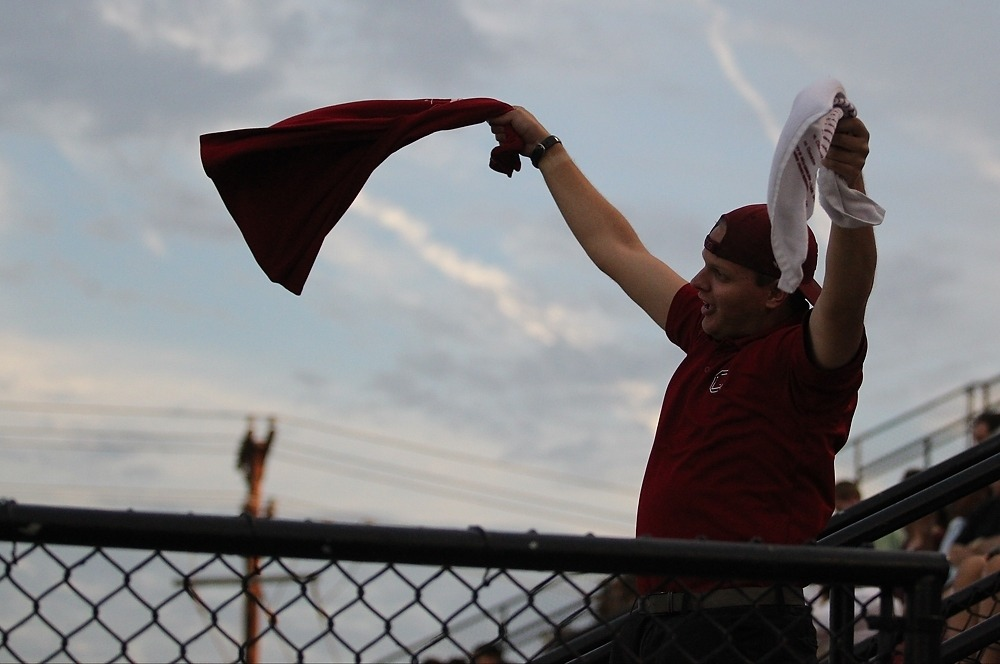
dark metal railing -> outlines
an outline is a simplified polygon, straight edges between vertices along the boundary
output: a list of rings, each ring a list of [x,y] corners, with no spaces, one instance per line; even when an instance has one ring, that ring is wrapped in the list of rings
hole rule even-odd
[[[1000,435],[995,435],[981,443],[922,471],[832,517],[818,542],[827,546],[857,546],[872,542],[926,515],[942,509],[957,500],[1000,480]],[[1000,618],[988,616],[977,616],[979,623],[946,640],[942,646],[941,663],[957,662],[971,656],[990,644],[1000,641]],[[995,596],[1000,588],[1000,572],[986,577],[961,590],[944,598],[941,611],[946,619],[965,611],[974,611],[980,601]]]
[[[599,600],[613,581],[644,573],[675,578],[756,579],[777,583],[876,586],[906,598],[906,612],[887,625],[894,637],[899,629],[907,662],[938,662],[941,629],[940,601],[948,564],[938,555],[844,548],[595,537],[492,532],[477,528],[458,530],[349,525],[259,519],[45,507],[6,502],[0,506],[0,539],[11,544],[1,555],[0,659],[19,661],[86,660],[141,661],[155,651],[154,661],[205,661],[209,638],[221,649],[220,660],[254,661],[255,646],[275,641],[291,660],[343,658],[359,661],[429,661],[447,648],[468,659],[481,639],[501,643],[513,660],[567,661],[584,657],[602,659],[617,617],[598,610]],[[266,617],[262,634],[240,634],[238,606],[247,603]],[[251,592],[257,581],[289,583],[291,598],[267,600]],[[852,652],[851,636],[831,634],[832,653]],[[475,617],[482,625],[474,637],[459,634],[459,624]],[[259,559],[259,569],[251,573],[233,556]],[[318,591],[312,589],[332,575],[335,583]],[[544,595],[555,587],[560,601],[551,601]],[[300,634],[310,620],[315,629]],[[329,652],[316,655],[321,642]]]
[[[827,527],[818,539],[819,543],[831,546],[856,545],[871,542],[906,525],[914,520],[944,507],[952,502],[1000,479],[1000,435],[996,435],[980,444],[917,474],[870,498],[832,517]]]
[[[835,543],[847,543],[830,539],[834,534],[846,528],[854,528],[867,517],[878,514],[884,519],[887,514],[893,514],[896,522],[888,532],[908,522],[910,514],[899,516],[897,512],[910,512],[920,516],[931,512],[959,497],[966,495],[995,481],[991,477],[991,466],[1000,467],[1000,435],[995,435],[982,442],[891,486],[884,490],[833,516],[819,538],[820,542]],[[912,502],[901,509],[899,504],[919,494],[922,498],[914,503],[924,505],[925,510],[913,509]],[[978,470],[955,481],[948,482],[952,477],[977,466]],[[870,528],[874,522],[868,522]],[[902,518],[902,524],[897,523]]]

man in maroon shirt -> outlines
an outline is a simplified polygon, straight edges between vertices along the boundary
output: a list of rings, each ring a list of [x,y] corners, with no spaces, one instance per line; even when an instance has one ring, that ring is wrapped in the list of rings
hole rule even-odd
[[[513,131],[524,141],[524,153],[540,171],[568,226],[591,259],[629,295],[686,355],[668,385],[640,496],[636,536],[804,544],[819,534],[833,510],[833,456],[845,443],[856,402],[865,350],[864,314],[874,279],[876,252],[873,228],[832,227],[826,254],[825,283],[821,291],[813,279],[818,253],[811,231],[802,284],[794,294],[777,288],[780,273],[771,250],[769,221],[766,205],[748,205],[723,215],[707,235],[702,255],[704,266],[689,282],[647,250],[626,218],[600,194],[575,165],[564,146],[524,109],[517,108],[489,122],[498,140],[507,141]],[[800,593],[788,588],[749,588],[702,580],[640,579],[641,598],[616,643],[615,658],[621,661],[814,661],[817,636]],[[864,193],[862,171],[868,152],[868,132],[861,120],[846,117],[839,122],[823,164],[854,190]]]

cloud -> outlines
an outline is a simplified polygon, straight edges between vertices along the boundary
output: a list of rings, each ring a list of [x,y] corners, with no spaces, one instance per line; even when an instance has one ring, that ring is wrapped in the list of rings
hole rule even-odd
[[[0,182],[5,324],[0,336],[5,398],[266,407],[355,422],[358,426],[461,446],[487,442],[498,455],[639,478],[664,384],[681,354],[580,252],[532,169],[507,182],[460,165],[484,136],[472,131],[416,145],[381,170],[331,241],[303,299],[291,297],[263,277],[197,160],[198,134],[269,123],[319,105],[364,98],[485,94],[527,105],[559,132],[588,174],[631,217],[650,247],[690,275],[696,270],[700,240],[720,205],[758,198],[769,141],[775,142],[791,92],[836,68],[874,131],[871,190],[892,216],[879,232],[881,268],[870,314],[870,368],[856,426],[861,429],[997,361],[988,284],[994,272],[991,219],[1000,171],[992,114],[996,86],[982,84],[982,62],[988,62],[992,6],[978,1],[944,13],[877,4],[862,23],[835,7],[783,2],[746,8],[723,0],[611,5],[576,0],[516,5],[477,2],[382,3],[94,1],[45,5],[7,3],[0,25],[0,122],[4,149]],[[403,499],[386,513],[441,517],[479,523],[478,513]],[[486,209],[504,223],[469,224]],[[333,489],[316,500],[335,505],[345,498]]]
[[[571,323],[571,313],[567,307],[555,304],[537,304],[526,290],[518,285],[510,274],[501,268],[464,256],[455,248],[434,240],[425,224],[408,214],[405,210],[362,193],[354,203],[352,209],[360,215],[371,218],[383,227],[391,231],[402,241],[411,247],[423,261],[448,278],[470,289],[487,294],[492,300],[498,312],[530,338],[547,346],[561,342],[577,348],[591,348],[596,341],[591,332]]]
[[[987,134],[967,125],[951,127],[949,134],[948,145],[965,159],[973,165],[977,173],[993,185],[1000,185],[1000,156],[997,143]]]
[[[142,234],[142,245],[153,255],[161,258],[167,254],[167,247],[162,235],[153,229],[145,229]]]
[[[725,78],[735,92],[750,107],[769,141],[776,144],[779,138],[783,125],[776,117],[763,95],[745,75],[727,38],[726,26],[730,19],[727,11],[710,0],[700,0],[700,4],[704,6],[710,13],[707,29],[707,42]],[[829,235],[831,222],[829,217],[817,202],[814,208],[814,214],[808,221],[822,247],[825,238]],[[822,277],[822,260],[818,275]]]
[[[659,385],[649,381],[643,381],[632,379],[623,379],[616,382],[613,388],[618,398],[614,400],[616,412],[622,419],[645,427],[651,438],[655,432],[658,423],[659,415],[658,411],[663,390]]]
[[[13,175],[10,166],[0,157],[0,232],[6,230],[15,212],[15,189],[13,181]]]
[[[0,118],[8,128],[60,136],[85,136],[104,139],[150,133],[185,133],[216,115],[236,115],[235,109],[255,108],[255,101],[266,95],[276,73],[264,34],[270,31],[276,38],[285,35],[295,17],[286,18],[282,13],[261,11],[228,11],[222,4],[79,2],[44,11],[23,4],[5,8],[5,20],[0,26],[0,42],[18,50],[0,55],[9,61],[16,57],[17,65],[0,70],[0,90],[8,101],[0,110]],[[261,26],[233,25],[235,17],[246,17]],[[286,57],[292,57],[298,40],[290,39]],[[238,60],[241,70],[232,71]]]
[[[230,74],[256,67],[267,60],[272,51],[268,30],[259,25],[253,6],[236,0],[220,0],[207,5],[201,2],[158,2],[136,3],[125,0],[103,0],[97,4],[97,13],[106,24],[121,31],[142,51],[162,49],[193,53],[199,62],[225,73]]]
[[[781,131],[781,125],[772,112],[763,95],[759,92],[742,71],[727,37],[726,27],[730,19],[727,11],[710,0],[703,0],[701,4],[709,11],[709,21],[707,27],[707,38],[708,44],[725,78],[734,90],[752,109],[770,141],[776,144]]]
[[[247,394],[237,394],[235,381],[225,390],[209,376],[199,377],[199,366],[204,366],[199,359],[183,350],[172,350],[162,346],[154,349],[139,342],[127,344],[121,341],[102,343],[92,339],[88,344],[88,352],[83,354],[75,340],[66,341],[26,337],[11,331],[0,331],[0,363],[3,367],[2,382],[8,393],[17,394],[20,400],[39,401],[93,402],[125,404],[135,402],[138,395],[150,403],[184,403],[194,406],[209,402],[216,403],[223,401],[234,407],[240,407],[247,403]]]

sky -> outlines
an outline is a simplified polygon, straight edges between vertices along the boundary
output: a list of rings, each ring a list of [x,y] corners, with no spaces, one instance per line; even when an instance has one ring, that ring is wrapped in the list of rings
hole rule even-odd
[[[204,133],[263,126],[314,108],[364,99],[491,97],[526,107],[560,138],[592,182],[628,217],[649,249],[690,278],[700,267],[700,242],[721,212],[764,199],[775,142],[797,92],[821,78],[839,79],[872,134],[865,175],[869,194],[888,211],[878,236],[879,267],[867,322],[869,353],[853,431],[864,431],[939,395],[1000,374],[995,295],[1000,177],[999,89],[990,79],[999,57],[1000,4],[985,0],[940,5],[931,2],[753,3],[690,0],[603,3],[587,0],[374,2],[94,1],[22,3],[6,1],[0,26],[0,326],[0,496],[26,503],[237,514],[247,491],[234,457],[250,421],[259,440],[275,422],[262,490],[282,518],[626,536],[632,533],[636,497],[665,385],[681,356],[656,326],[589,262],[565,227],[537,172],[528,165],[509,179],[487,168],[494,140],[486,124],[434,134],[396,153],[379,168],[328,238],[300,297],[270,282],[257,265],[199,161],[198,139]],[[820,212],[812,222],[822,244],[827,227]]]

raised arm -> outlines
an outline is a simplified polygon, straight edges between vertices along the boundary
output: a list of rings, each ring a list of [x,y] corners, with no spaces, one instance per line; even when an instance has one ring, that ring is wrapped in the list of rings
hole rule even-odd
[[[832,225],[827,252],[823,290],[816,303],[809,322],[809,334],[815,360],[820,366],[833,369],[847,364],[858,351],[864,335],[864,320],[868,299],[873,287],[877,256],[873,229],[869,226],[849,229]],[[838,125],[824,164],[828,168],[844,179],[850,188],[865,193],[862,172],[869,150],[869,132],[859,118],[843,118]]]
[[[545,152],[539,166],[551,195],[574,236],[597,267],[613,279],[660,327],[664,326],[673,296],[687,282],[667,265],[652,255],[641,242],[631,224],[586,178],[570,157],[564,146],[557,144]],[[550,133],[527,111],[520,107],[490,122],[494,133],[501,142],[508,131],[515,131],[524,142],[523,154],[529,155],[537,144]]]

